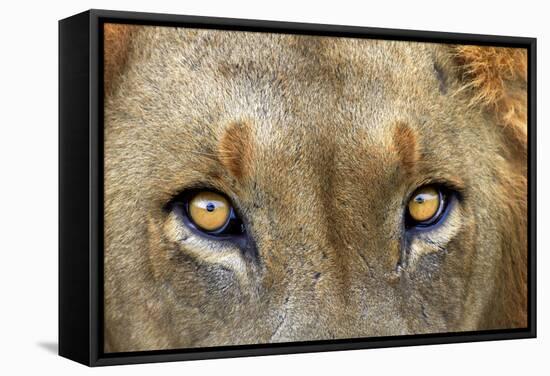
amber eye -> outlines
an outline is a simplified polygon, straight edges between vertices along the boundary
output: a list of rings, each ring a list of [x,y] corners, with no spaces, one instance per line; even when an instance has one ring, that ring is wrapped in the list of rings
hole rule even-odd
[[[209,191],[200,191],[190,199],[188,203],[188,213],[189,217],[196,226],[204,231],[213,232],[223,229],[229,221],[232,210],[231,204],[229,202],[225,197],[217,193]]]
[[[416,190],[411,197],[408,203],[408,215],[413,225],[418,226],[426,226],[435,223],[441,215],[444,204],[444,196],[441,190],[434,186],[425,186]]]

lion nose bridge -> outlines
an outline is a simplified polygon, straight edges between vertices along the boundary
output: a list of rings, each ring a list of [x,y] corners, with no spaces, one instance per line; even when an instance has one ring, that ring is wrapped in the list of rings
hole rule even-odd
[[[318,191],[315,186],[309,185],[296,185],[297,182],[290,184],[284,195],[275,200],[273,211],[277,213],[273,218],[271,225],[273,233],[276,235],[281,247],[285,249],[284,253],[290,257],[295,257],[300,258],[302,262],[316,260],[315,254],[321,254],[323,250],[330,246],[329,241],[330,232],[328,218],[329,213],[326,213],[326,209],[322,204]]]
[[[286,182],[277,186],[277,193],[265,198],[260,221],[255,223],[261,260],[264,264],[262,280],[263,294],[269,297],[270,305],[268,310],[274,326],[272,340],[277,341],[293,340],[301,338],[331,338],[340,330],[336,323],[349,320],[348,298],[350,295],[348,265],[352,259],[339,248],[335,236],[336,230],[322,184],[303,181],[298,185],[298,178],[293,177],[291,173],[284,176]]]
[[[272,242],[270,247],[265,252],[271,264],[270,266],[280,271],[284,277],[281,288],[288,289],[312,299],[316,299],[318,289],[322,284],[324,290],[339,290],[345,277],[342,272],[345,268],[343,266],[347,259],[334,242],[334,226],[321,197],[322,193],[314,186],[303,186],[291,191],[291,196],[277,201],[275,211],[279,213],[270,224],[270,230]],[[330,280],[330,284],[325,283]]]
[[[285,255],[272,272],[278,269],[277,274],[282,277],[278,278],[272,274],[273,284],[268,293],[275,295],[277,299],[272,299],[273,305],[270,310],[275,325],[270,341],[276,342],[297,340],[307,338],[312,340],[319,339],[336,338],[341,329],[337,323],[350,322],[351,313],[345,308],[349,305],[348,297],[350,289],[346,289],[346,277],[339,273],[342,269],[338,264],[337,252],[324,241],[322,235],[311,239],[308,234],[303,234],[304,238],[293,244],[288,244],[283,249]]]

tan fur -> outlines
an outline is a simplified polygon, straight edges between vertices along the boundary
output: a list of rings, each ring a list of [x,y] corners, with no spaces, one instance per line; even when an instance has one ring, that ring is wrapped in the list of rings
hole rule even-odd
[[[239,121],[230,123],[227,128],[226,128],[218,146],[218,155],[221,163],[232,175],[238,179],[240,179],[247,174],[249,169],[253,162],[252,142],[250,140],[250,125],[246,122]]]
[[[456,50],[456,57],[465,75],[466,87],[471,88],[474,94],[472,100],[488,107],[495,113],[498,122],[509,129],[513,134],[524,145],[526,144],[527,130],[527,92],[526,88],[527,78],[527,53],[525,49],[469,46],[458,46]]]
[[[104,85],[106,92],[112,89],[115,85],[126,64],[126,60],[131,37],[137,27],[129,25],[112,24],[104,24]]]
[[[520,50],[407,42],[156,27],[106,26],[105,60],[107,93],[105,103],[105,344],[106,352],[146,350],[525,327],[527,323],[526,127],[525,52]],[[204,186],[227,194],[244,220],[250,240],[246,247],[207,238],[190,230],[168,204],[184,190]],[[444,183],[461,191],[443,224],[415,236],[405,232],[403,218],[408,197],[422,184]]]
[[[403,169],[410,174],[414,173],[415,164],[416,164],[419,158],[419,154],[416,143],[416,136],[412,130],[404,123],[399,123],[394,130],[393,139],[394,146],[402,165]]]

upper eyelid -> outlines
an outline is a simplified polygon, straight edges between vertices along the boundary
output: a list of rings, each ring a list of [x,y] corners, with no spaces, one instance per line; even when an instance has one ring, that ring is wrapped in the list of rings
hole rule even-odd
[[[177,190],[177,193],[173,194],[166,204],[164,206],[165,211],[170,211],[173,204],[183,201],[187,197],[195,192],[206,191],[216,193],[227,198],[230,204],[233,208],[236,208],[235,201],[231,196],[223,191],[223,190],[208,184],[203,184],[199,183],[197,184],[193,184],[183,188]]]
[[[429,178],[424,179],[409,185],[406,190],[406,193],[403,197],[402,205],[406,206],[411,199],[414,193],[419,189],[425,186],[435,185],[436,186],[442,186],[446,191],[454,193],[457,199],[462,202],[466,196],[466,188],[464,184],[461,180],[457,179]]]

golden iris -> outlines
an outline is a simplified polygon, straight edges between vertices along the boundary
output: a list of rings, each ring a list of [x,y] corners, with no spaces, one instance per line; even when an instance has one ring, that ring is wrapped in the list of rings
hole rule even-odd
[[[416,190],[413,195],[408,204],[408,209],[410,217],[417,222],[430,222],[438,214],[441,203],[441,196],[439,190],[438,190],[432,186],[425,186],[427,187],[422,187]]]
[[[190,219],[201,229],[208,231],[216,231],[222,229],[227,223],[229,219],[231,210],[231,206],[228,200],[221,195],[214,192],[204,191],[196,194],[189,202],[188,211]]]

